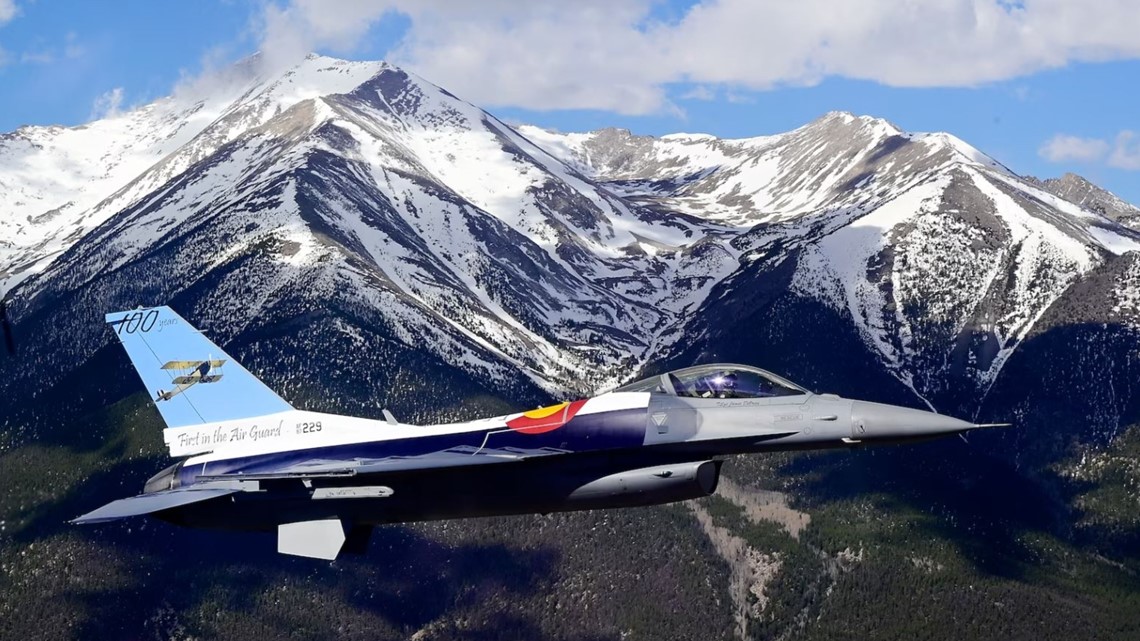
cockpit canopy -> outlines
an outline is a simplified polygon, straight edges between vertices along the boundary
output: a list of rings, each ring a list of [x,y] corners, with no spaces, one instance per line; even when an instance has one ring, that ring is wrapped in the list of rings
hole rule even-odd
[[[645,379],[617,388],[615,392],[655,392],[684,397],[705,398],[761,398],[803,395],[809,393],[805,389],[787,380],[761,369],[735,364],[711,364],[677,370]]]

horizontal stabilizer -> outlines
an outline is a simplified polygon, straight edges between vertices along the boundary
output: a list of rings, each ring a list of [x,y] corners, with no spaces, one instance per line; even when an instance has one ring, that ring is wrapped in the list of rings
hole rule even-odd
[[[234,494],[242,490],[234,488],[192,488],[163,491],[117,500],[73,520],[72,523],[81,524],[100,523],[134,516],[138,516]]]

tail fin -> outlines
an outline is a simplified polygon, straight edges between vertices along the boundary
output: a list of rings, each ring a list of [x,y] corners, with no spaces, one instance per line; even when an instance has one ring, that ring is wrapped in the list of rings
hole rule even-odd
[[[106,321],[115,332],[147,390],[158,390],[154,401],[168,428],[234,420],[291,410],[291,406],[167,306],[106,314]]]

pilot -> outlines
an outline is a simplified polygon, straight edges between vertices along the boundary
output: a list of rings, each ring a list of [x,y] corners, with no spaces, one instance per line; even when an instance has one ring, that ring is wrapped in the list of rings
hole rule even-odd
[[[719,398],[733,398],[737,396],[737,373],[730,371],[724,371],[718,377],[720,387]]]
[[[723,371],[709,376],[702,381],[704,389],[700,392],[699,396],[705,398],[715,397],[718,398],[734,398],[737,394],[737,373],[730,371]]]

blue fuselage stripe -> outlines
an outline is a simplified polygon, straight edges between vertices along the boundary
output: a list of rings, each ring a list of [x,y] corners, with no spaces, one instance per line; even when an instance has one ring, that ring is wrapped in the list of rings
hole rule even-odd
[[[178,472],[181,486],[191,485],[198,476],[238,473],[267,473],[312,460],[352,462],[357,459],[380,459],[397,456],[408,457],[425,455],[458,447],[485,447],[495,449],[515,448],[529,450],[552,448],[575,453],[636,447],[643,445],[645,438],[647,408],[636,408],[576,416],[560,428],[544,433],[530,434],[499,426],[483,430],[321,447],[211,461],[203,465],[185,466]]]

